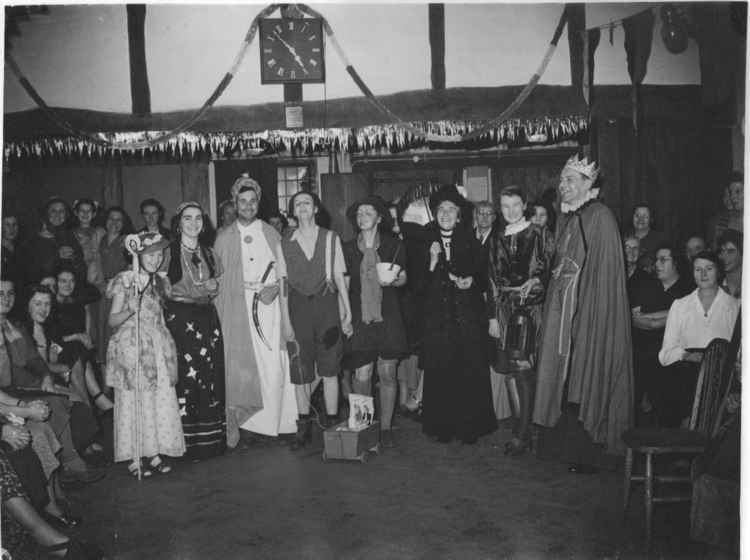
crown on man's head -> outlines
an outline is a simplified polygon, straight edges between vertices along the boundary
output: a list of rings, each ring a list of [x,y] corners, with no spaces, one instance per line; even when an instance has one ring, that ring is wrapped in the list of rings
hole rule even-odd
[[[595,161],[589,161],[587,157],[579,158],[576,153],[567,160],[564,168],[568,168],[578,172],[593,181],[595,181],[598,176],[600,170]]]

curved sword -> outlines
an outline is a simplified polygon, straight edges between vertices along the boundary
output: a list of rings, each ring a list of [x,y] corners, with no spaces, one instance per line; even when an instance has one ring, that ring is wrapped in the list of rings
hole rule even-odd
[[[264,335],[260,325],[258,313],[259,291],[253,295],[252,310],[252,315],[255,328],[260,338],[269,350],[273,350],[271,346]],[[260,281],[262,284],[266,281],[274,265],[274,261],[270,261]]]

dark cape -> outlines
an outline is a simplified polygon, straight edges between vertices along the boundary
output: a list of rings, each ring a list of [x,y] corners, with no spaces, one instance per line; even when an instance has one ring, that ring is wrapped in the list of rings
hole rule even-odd
[[[424,327],[420,361],[424,371],[423,414],[423,432],[444,442],[456,438],[468,442],[493,431],[497,426],[492,400],[489,368],[486,353],[486,321],[482,296],[476,280],[485,271],[480,269],[479,244],[473,235],[459,227],[453,232],[450,263],[442,252],[434,272],[429,272],[429,255],[426,263],[421,294],[423,299]],[[425,226],[423,239],[428,248],[434,242],[440,242],[440,231],[434,223]],[[476,282],[467,290],[459,290],[449,278],[449,273],[462,277],[472,276]]]
[[[620,454],[624,452],[621,434],[631,427],[633,390],[631,322],[626,290],[623,251],[617,224],[612,212],[601,202],[592,200],[573,212],[561,215],[558,222],[556,253],[545,305],[541,347],[538,365],[538,381],[533,421],[545,427],[554,427],[560,418],[565,403],[579,403],[578,418],[594,443],[604,445],[608,454]]]

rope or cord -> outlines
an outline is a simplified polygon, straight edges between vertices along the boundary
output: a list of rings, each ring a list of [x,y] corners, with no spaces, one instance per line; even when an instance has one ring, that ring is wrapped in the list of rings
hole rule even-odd
[[[320,13],[306,5],[300,4],[300,9],[307,14],[322,20],[324,29],[334,49],[355,83],[371,104],[395,121],[402,127],[418,137],[423,137],[432,142],[445,143],[463,142],[475,139],[488,132],[515,112],[531,93],[544,73],[555,51],[561,35],[567,21],[567,13],[564,7],[549,46],[537,70],[532,76],[530,80],[512,103],[498,116],[483,126],[457,139],[430,134],[418,129],[402,119],[377,99],[356,71],[338,42],[332,29],[325,18]]]
[[[607,29],[612,29],[623,26],[624,22],[629,19],[638,16],[647,11],[651,11],[656,12],[656,8],[647,8],[627,17],[616,20],[613,20],[605,24],[588,28],[578,31],[578,33],[582,34],[598,29],[602,30]]]
[[[172,130],[154,138],[134,143],[121,143],[109,141],[98,135],[79,130],[60,117],[55,110],[49,107],[22,72],[10,52],[6,50],[6,62],[24,89],[55,125],[72,135],[84,137],[94,143],[115,149],[130,150],[145,149],[157,144],[162,143],[188,129],[203,117],[228,87],[245,56],[249,47],[257,33],[259,20],[266,17],[279,8],[279,4],[271,4],[256,15],[250,26],[230,68],[205,102],[195,113]]]
[[[511,104],[499,115],[481,127],[465,135],[446,137],[426,132],[405,121],[392,111],[375,96],[356,71],[340,45],[330,25],[322,14],[304,4],[299,4],[300,11],[321,20],[326,34],[330,42],[352,79],[369,102],[377,109],[413,135],[437,143],[454,143],[474,140],[495,128],[517,110],[528,97],[538,83],[554,53],[567,20],[567,12],[564,8],[548,48],[537,70]],[[164,142],[183,132],[199,121],[225,91],[241,64],[251,43],[257,33],[259,20],[266,17],[279,8],[280,4],[271,4],[256,15],[230,68],[213,92],[198,111],[175,128],[156,137],[133,143],[112,142],[98,135],[79,130],[58,116],[57,112],[48,106],[21,71],[10,52],[6,52],[6,61],[24,89],[49,118],[56,125],[70,134],[85,138],[96,144],[119,150],[142,150]]]

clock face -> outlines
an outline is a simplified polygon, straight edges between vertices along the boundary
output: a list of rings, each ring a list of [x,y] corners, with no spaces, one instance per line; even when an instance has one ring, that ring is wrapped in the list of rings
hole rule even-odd
[[[321,83],[325,81],[324,50],[322,23],[320,19],[261,19],[259,28],[260,42],[261,83],[265,84],[298,82]]]

